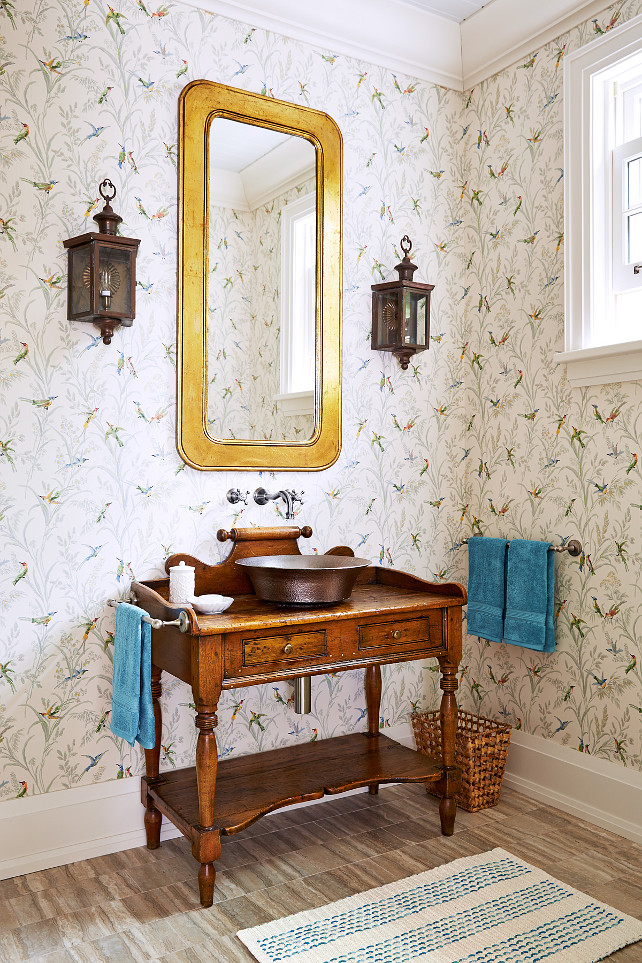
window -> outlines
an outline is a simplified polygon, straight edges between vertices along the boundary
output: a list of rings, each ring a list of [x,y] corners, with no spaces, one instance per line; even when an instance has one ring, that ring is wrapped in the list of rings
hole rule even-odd
[[[565,67],[565,134],[566,330],[565,352],[556,355],[556,360],[567,364],[569,381],[576,386],[642,379],[642,16],[584,46],[569,57]]]
[[[282,211],[281,223],[282,276],[281,291],[281,331],[280,335],[281,353],[279,406],[285,415],[314,414],[315,368],[316,301],[316,198],[313,192],[285,205]]]

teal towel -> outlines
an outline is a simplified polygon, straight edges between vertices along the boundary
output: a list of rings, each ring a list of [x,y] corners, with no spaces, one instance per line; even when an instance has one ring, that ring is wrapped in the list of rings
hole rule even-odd
[[[132,746],[137,740],[144,749],[152,749],[155,745],[155,721],[151,690],[151,625],[142,621],[145,611],[128,603],[121,603],[117,606],[114,647],[112,710],[110,726],[112,732],[124,739]]]
[[[505,595],[506,567],[506,540],[497,538],[471,537],[468,542],[469,564],[467,630],[469,634],[498,642],[502,642]]]
[[[549,551],[548,543],[526,540],[511,540],[508,550],[506,605],[504,629],[504,642],[545,652],[554,652],[555,642],[553,617],[554,597],[554,553]]]

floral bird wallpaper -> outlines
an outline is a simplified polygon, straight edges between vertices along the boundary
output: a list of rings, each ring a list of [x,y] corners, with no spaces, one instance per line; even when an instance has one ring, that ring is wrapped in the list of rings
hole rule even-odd
[[[545,656],[467,638],[461,673],[461,706],[622,765],[641,768],[642,700],[637,632],[640,615],[640,385],[632,383],[572,390],[552,358],[563,342],[563,203],[562,62],[569,52],[642,9],[641,0],[627,0],[464,95],[175,2],[79,0],[5,0],[0,7],[0,577],[0,799],[22,797],[137,774],[143,758],[109,732],[114,615],[106,599],[125,596],[131,579],[159,576],[167,555],[184,550],[211,562],[219,559],[218,527],[278,522],[279,507],[230,506],[224,497],[228,487],[304,487],[299,517],[315,531],[304,552],[349,543],[359,555],[433,579],[466,579],[467,551],[461,539],[473,534],[583,541],[584,556],[557,558],[556,653]],[[344,142],[344,299],[343,454],[330,470],[312,474],[200,473],[182,464],[174,448],[177,96],[184,83],[202,77],[325,110],[340,124]],[[115,183],[123,233],[140,238],[136,321],[104,347],[95,328],[66,321],[66,238],[91,229],[103,177]],[[295,716],[290,685],[259,686],[224,694],[219,707],[218,743],[221,757],[347,732],[360,723],[366,709],[361,672],[313,679],[312,714]],[[434,283],[431,344],[404,373],[395,359],[370,351],[370,284],[391,277],[404,233],[411,236],[418,279]],[[384,673],[381,726],[405,723],[412,708],[438,705],[436,665],[389,666]],[[189,688],[166,677],[162,767],[191,765],[195,741]]]

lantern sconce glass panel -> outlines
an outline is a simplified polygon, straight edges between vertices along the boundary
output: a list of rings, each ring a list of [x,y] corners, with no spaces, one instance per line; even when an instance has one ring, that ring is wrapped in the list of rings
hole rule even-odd
[[[91,232],[63,241],[68,253],[68,296],[67,319],[73,321],[91,322],[100,329],[104,344],[110,344],[115,325],[131,326],[135,317],[136,258],[140,240],[121,236],[117,232],[122,219],[112,208],[110,202],[116,195],[116,189],[110,180],[106,179],[99,185],[99,192],[105,202],[104,210],[93,216],[98,225],[98,232]]]
[[[429,348],[430,326],[430,295],[435,285],[416,283],[412,279],[417,266],[410,261],[411,242],[407,234],[400,242],[404,258],[395,268],[399,276],[398,280],[372,285],[372,349],[391,352],[398,357],[403,370],[407,369],[411,357],[417,352]]]

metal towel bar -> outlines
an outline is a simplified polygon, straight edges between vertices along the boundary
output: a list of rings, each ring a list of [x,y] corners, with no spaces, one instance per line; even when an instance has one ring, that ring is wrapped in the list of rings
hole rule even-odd
[[[141,621],[149,623],[153,629],[158,629],[169,626],[177,626],[182,633],[189,631],[190,624],[187,612],[183,609],[177,619],[166,621],[153,618],[148,615],[143,616]],[[129,599],[112,599],[108,600],[108,605],[115,608],[123,602],[128,601],[135,605],[137,600],[135,595],[130,595]]]
[[[572,557],[577,557],[581,555],[583,550],[582,544],[579,540],[573,539],[561,545],[550,545],[549,550],[560,553],[561,552],[567,552]],[[461,544],[468,544],[469,538],[465,538],[461,540]],[[481,537],[477,535],[471,537]]]

